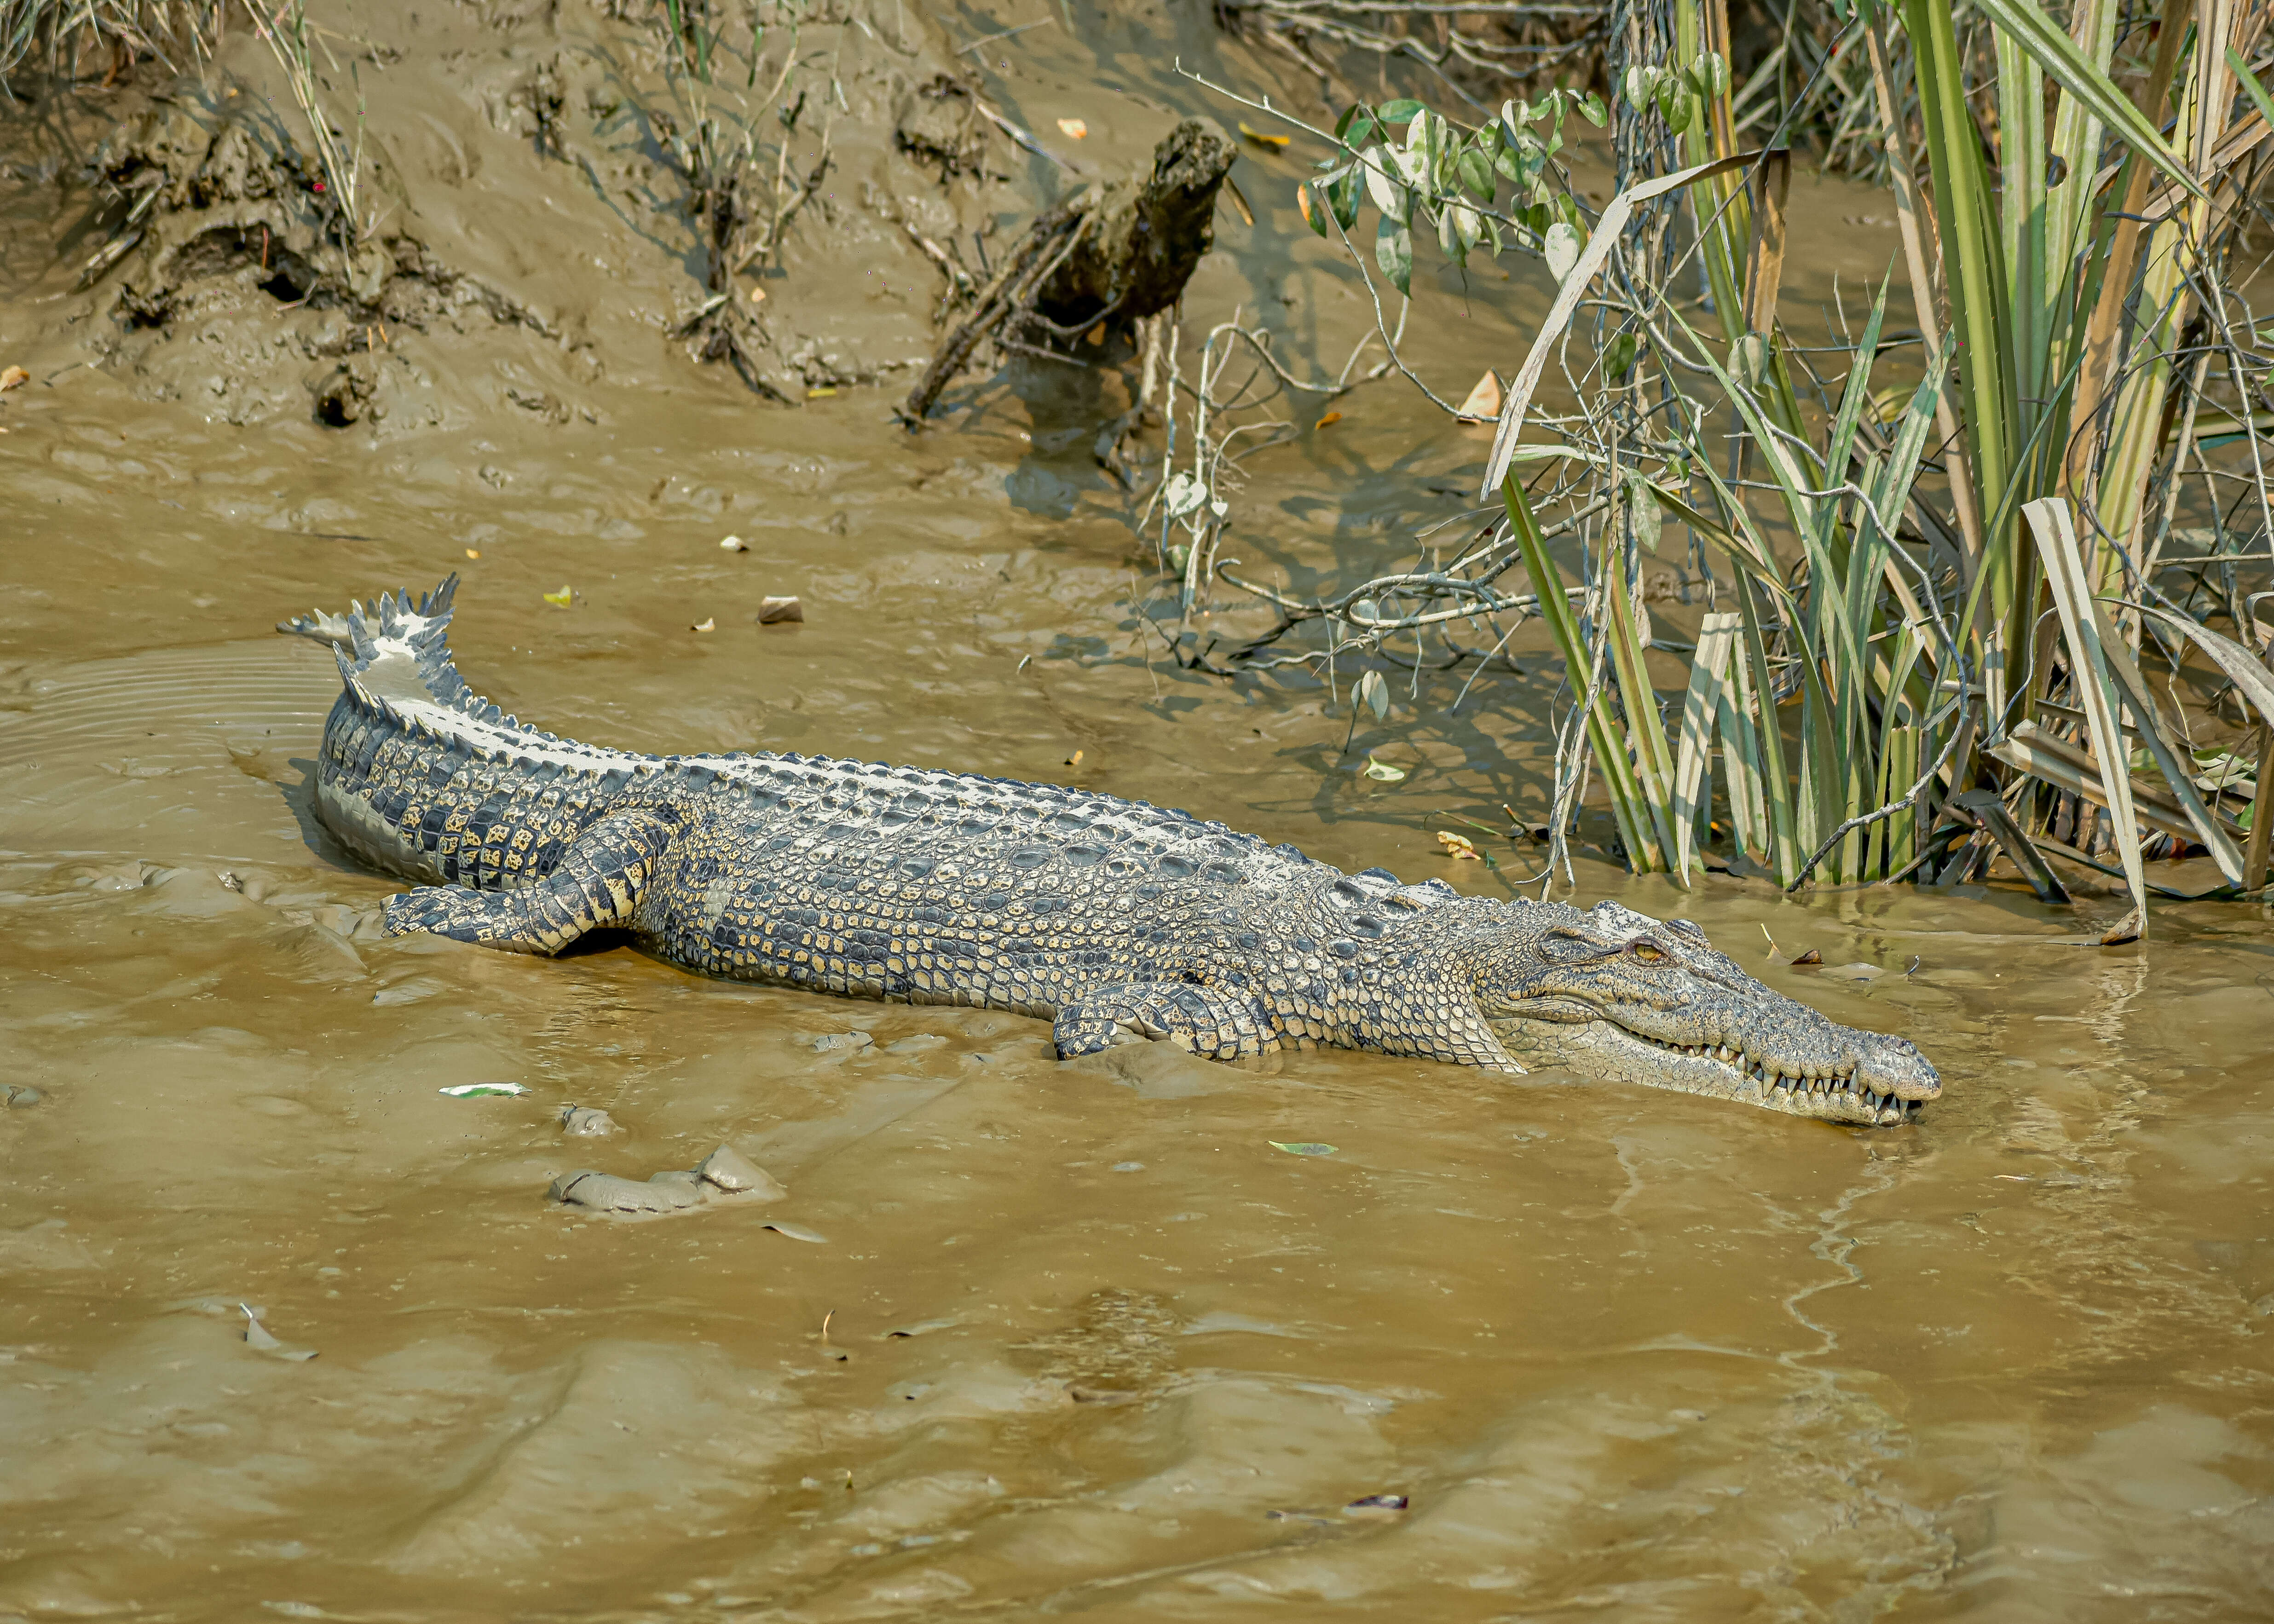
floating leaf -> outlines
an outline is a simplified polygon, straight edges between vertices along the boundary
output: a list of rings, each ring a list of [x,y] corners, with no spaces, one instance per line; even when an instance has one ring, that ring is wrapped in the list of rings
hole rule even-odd
[[[1249,139],[1265,147],[1276,150],[1284,148],[1290,144],[1291,137],[1285,134],[1272,134],[1255,130],[1242,120],[1238,125],[1239,133]]]
[[[1480,855],[1473,844],[1468,838],[1456,831],[1440,831],[1436,832],[1436,838],[1448,855],[1457,860],[1480,860]]]
[[[21,365],[11,365],[0,372],[0,393],[5,393],[24,386],[29,381],[30,373]]]
[[[501,1081],[458,1085],[441,1087],[438,1092],[452,1098],[467,1098],[501,1096],[508,1097],[523,1095],[530,1092],[528,1087],[516,1082]]]
[[[794,596],[767,596],[762,599],[757,619],[759,624],[767,625],[787,622],[802,623],[804,618],[801,598]]]
[[[749,551],[749,545],[737,535],[727,535],[719,544],[720,550],[734,553],[742,553]]]
[[[478,560],[481,555],[478,549],[469,548],[464,550],[466,557],[471,560]]]
[[[1815,948],[1811,948],[1791,960],[1790,964],[1794,966],[1814,966],[1822,965],[1820,951]]]
[[[690,624],[690,630],[698,633],[707,633],[715,629],[715,618],[707,618],[704,622]]]
[[[1356,698],[1373,711],[1377,719],[1386,718],[1389,706],[1387,687],[1378,672],[1368,671],[1360,677],[1356,686]]]
[[[570,606],[574,595],[572,587],[565,585],[556,592],[546,592],[542,595],[545,601],[565,608]]]
[[[834,396],[838,392],[833,385],[807,388],[805,397],[809,400]]]
[[[1298,1156],[1314,1157],[1330,1155],[1336,1153],[1337,1147],[1328,1144],[1314,1142],[1284,1143],[1276,1141],[1268,1141],[1273,1147]]]
[[[1329,410],[1321,417],[1314,425],[1314,429],[1323,429],[1342,420],[1344,415],[1338,410]]]
[[[1085,121],[1079,118],[1068,117],[1057,120],[1058,126],[1068,138],[1079,140],[1086,138],[1088,132]]]
[[[1394,783],[1404,780],[1408,775],[1406,770],[1369,757],[1363,771],[1366,777],[1381,782]]]
[[[783,1220],[772,1220],[761,1226],[772,1229],[788,1238],[813,1244],[826,1244],[826,1237],[814,1230],[801,1225]]]

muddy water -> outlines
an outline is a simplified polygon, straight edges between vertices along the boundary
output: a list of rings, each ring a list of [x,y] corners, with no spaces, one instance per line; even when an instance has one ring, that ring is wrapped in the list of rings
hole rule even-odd
[[[0,451],[8,544],[0,552],[0,1080],[41,1092],[0,1121],[0,1617],[1162,1617],[2225,1618],[2257,1615],[2274,1582],[2268,951],[2255,913],[2171,906],[2146,951],[2077,948],[2081,922],[2004,889],[1832,894],[1797,903],[1721,876],[1690,895],[1585,863],[1582,894],[1690,916],[1764,977],[1844,1021],[1909,1032],[1942,1069],[1948,1092],[1916,1127],[1858,1132],[1549,1072],[1513,1082],[1373,1056],[1306,1056],[1253,1073],[1146,1050],[1066,1067],[1022,1019],[858,1004],[699,981],[617,944],[551,963],[372,933],[388,884],[343,862],[308,818],[305,774],[336,682],[327,652],[267,628],[291,611],[463,573],[456,644],[476,687],[552,730],[628,746],[812,749],[1082,784],[1201,810],[1342,863],[1493,886],[1437,853],[1439,815],[1540,804],[1547,678],[1494,676],[1449,720],[1451,683],[1338,753],[1347,715],[1300,682],[1223,684],[1151,659],[1128,608],[1137,547],[1087,453],[1105,384],[1061,369],[1020,371],[914,442],[862,392],[779,412],[653,350],[601,422],[339,434],[289,417],[243,427],[96,365],[11,396]],[[1397,557],[1482,455],[1382,392],[1254,470],[1234,547],[1296,576]],[[723,1142],[775,1174],[788,1197],[636,1223],[580,1216],[545,1199],[559,1173],[687,1169]],[[1194,306],[1275,299],[1338,357],[1362,312],[1280,209],[1208,267]],[[1414,352],[1442,379],[1522,340],[1523,284]],[[1077,64],[1003,88],[1041,126]],[[1821,263],[1854,268],[1886,246],[1830,232]],[[565,1139],[567,1105],[605,1109],[619,1134]],[[803,625],[756,626],[760,597],[801,593]],[[1412,769],[1397,786],[1356,775],[1367,747]],[[444,1087],[505,1080],[527,1094],[454,1099]],[[1826,189],[1818,217],[1871,204]]]

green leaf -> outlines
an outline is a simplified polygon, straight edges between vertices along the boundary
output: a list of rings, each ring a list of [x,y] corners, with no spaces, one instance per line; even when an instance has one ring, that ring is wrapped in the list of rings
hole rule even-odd
[[[2252,73],[2241,55],[2230,45],[2225,51],[2226,62],[2258,111],[2270,126],[2274,126],[2274,102],[2256,77]]]
[[[1402,295],[1410,296],[1412,254],[1410,231],[1404,224],[1385,214],[1379,228],[1376,246],[1377,264]]]
[[[1424,103],[1412,98],[1399,98],[1382,104],[1376,111],[1376,116],[1383,124],[1407,124],[1417,116],[1427,110]]]
[[[1979,10],[2010,37],[2087,110],[2142,154],[2198,198],[2208,196],[2191,171],[2138,109],[2082,51],[2068,33],[2031,0],[1979,0]]]
[[[1389,700],[1386,684],[1378,672],[1369,670],[1361,676],[1357,685],[1356,698],[1373,712],[1377,719],[1387,719],[1389,709]]]
[[[1461,183],[1472,195],[1484,201],[1490,202],[1498,189],[1491,162],[1483,152],[1473,147],[1459,153],[1457,164]]]
[[[1367,187],[1372,199],[1385,219],[1403,221],[1409,212],[1410,201],[1403,184],[1397,177],[1400,172],[1388,149],[1377,145],[1367,151],[1363,165]]]
[[[1591,90],[1577,102],[1578,111],[1599,129],[1605,124],[1608,109],[1600,95]]]
[[[1622,380],[1630,369],[1636,357],[1638,348],[1636,337],[1631,331],[1622,331],[1615,336],[1605,353],[1604,366],[1606,378],[1611,380]]]
[[[1336,222],[1346,231],[1356,221],[1364,181],[1359,169],[1354,166],[1328,187],[1326,194]]]

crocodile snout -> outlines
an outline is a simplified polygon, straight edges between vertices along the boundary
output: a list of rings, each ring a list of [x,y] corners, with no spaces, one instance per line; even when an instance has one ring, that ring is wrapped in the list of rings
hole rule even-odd
[[[1931,1101],[1939,1097],[1943,1088],[1938,1073],[1912,1042],[1901,1037],[1865,1032],[1855,1032],[1856,1081],[1877,1094],[1893,1095],[1906,1101]]]

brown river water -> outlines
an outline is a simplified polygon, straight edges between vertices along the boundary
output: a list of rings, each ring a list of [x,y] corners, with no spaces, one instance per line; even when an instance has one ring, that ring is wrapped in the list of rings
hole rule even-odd
[[[476,688],[557,733],[646,749],[782,748],[1069,782],[1194,809],[1345,865],[1502,889],[1434,840],[1443,818],[1544,806],[1549,671],[1430,688],[1340,752],[1348,711],[1300,680],[1220,681],[1151,657],[1129,606],[1151,577],[1088,441],[1120,383],[1040,362],[955,394],[944,423],[914,440],[884,418],[907,374],[785,410],[685,360],[616,303],[661,304],[676,261],[577,295],[529,242],[536,209],[442,235],[464,254],[518,233],[523,278],[594,334],[584,360],[490,334],[402,337],[440,406],[339,432],[241,402],[242,365],[186,390],[197,342],[78,366],[79,295],[50,233],[6,250],[11,342],[35,373],[0,422],[0,1081],[41,1095],[0,1113],[0,1620],[1170,1618],[2239,1619],[2274,1612],[2273,957],[2256,909],[2164,905],[2145,948],[2074,945],[2112,899],[2047,910],[2012,885],[1778,896],[1764,883],[1709,876],[1690,892],[1583,857],[1578,895],[1694,919],[1751,970],[1841,1020],[1911,1034],[1946,1083],[1915,1126],[1856,1132],[1549,1071],[1514,1080],[1359,1054],[1306,1054],[1247,1071],[1147,1049],[1060,1065],[1037,1022],[705,982],[614,944],[551,962],[374,932],[389,883],[343,861],[310,819],[305,776],[337,680],[328,651],[267,628],[290,613],[462,573],[454,645]],[[1485,445],[1380,383],[1252,470],[1227,550],[1311,581],[1411,556],[1412,531],[1459,508]],[[1259,308],[1331,368],[1371,316],[1284,205],[1292,162],[1254,152],[1240,166],[1259,225],[1225,222],[1187,313]],[[1046,29],[990,82],[1030,125],[1080,110],[1105,156],[1129,162],[1202,93],[1133,59],[1142,17],[1073,42]],[[785,1201],[608,1222],[547,1201],[557,1174],[688,1168],[723,1142],[787,1184]],[[1518,354],[1541,290],[1523,274],[1488,299],[1442,288],[1412,357],[1446,390]],[[1826,183],[1804,190],[1802,294],[1879,273],[1894,244],[1879,199]],[[930,285],[899,304],[793,259],[775,293],[920,352]],[[501,173],[523,157],[437,69],[428,121]],[[521,367],[594,410],[561,423],[490,400]],[[564,1138],[567,1105],[605,1109],[620,1134]],[[956,11],[925,50],[1019,20]],[[767,593],[801,594],[802,625],[754,624]],[[1397,785],[1359,776],[1367,748],[1412,769]],[[442,1088],[501,1080],[525,1095],[456,1098]]]

